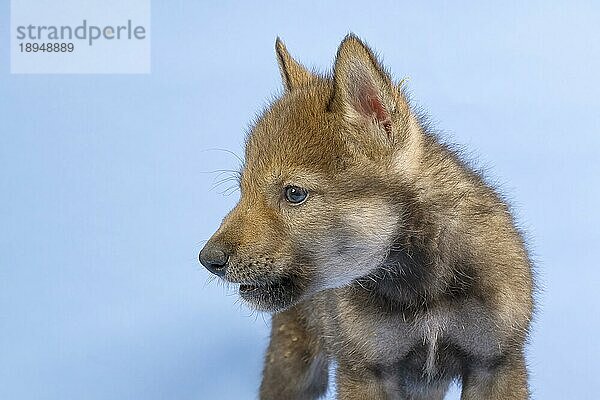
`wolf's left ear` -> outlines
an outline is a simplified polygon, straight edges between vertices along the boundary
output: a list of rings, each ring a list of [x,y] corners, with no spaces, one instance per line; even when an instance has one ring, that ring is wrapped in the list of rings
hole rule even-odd
[[[331,110],[342,112],[346,119],[359,124],[368,121],[373,121],[391,137],[392,129],[393,118],[400,102],[398,90],[393,84],[389,75],[380,64],[370,48],[354,35],[349,33],[340,45],[336,57],[334,68],[334,92],[330,105]]]
[[[275,47],[280,71],[283,83],[287,91],[292,91],[293,89],[307,84],[314,79],[314,75],[298,62],[290,55],[281,39],[277,36]]]

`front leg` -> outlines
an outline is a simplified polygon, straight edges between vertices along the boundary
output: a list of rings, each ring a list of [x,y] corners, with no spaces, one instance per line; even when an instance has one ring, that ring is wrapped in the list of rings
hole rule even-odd
[[[307,329],[299,309],[293,308],[273,316],[270,343],[265,358],[265,362],[260,390],[260,400],[277,399],[304,400],[317,399],[326,393],[328,381],[328,361],[322,352],[318,340]]]
[[[388,399],[388,389],[385,385],[381,375],[376,372],[369,369],[360,367],[356,364],[352,365],[348,365],[340,363],[336,371],[337,375],[336,377],[338,396],[338,400]]]
[[[525,360],[523,355],[520,351],[518,354],[509,356],[502,360],[502,362],[492,368],[480,368],[469,371],[463,379],[463,385],[461,400],[525,400],[529,398],[529,392],[527,382],[527,373]]]

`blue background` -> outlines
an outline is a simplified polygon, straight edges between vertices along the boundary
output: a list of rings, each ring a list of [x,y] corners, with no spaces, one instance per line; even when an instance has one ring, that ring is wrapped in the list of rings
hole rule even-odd
[[[251,399],[257,395],[263,351],[268,339],[268,316],[258,315],[239,305],[234,294],[212,281],[197,262],[197,252],[235,202],[238,192],[225,196],[210,189],[217,174],[208,171],[237,168],[237,159],[219,148],[241,153],[247,124],[281,87],[273,49],[275,35],[280,35],[295,56],[308,66],[329,69],[338,43],[348,31],[354,31],[374,46],[397,78],[409,77],[408,85],[416,101],[450,140],[466,146],[513,201],[520,223],[527,230],[538,271],[539,305],[528,354],[535,399],[597,398],[600,347],[597,340],[600,272],[598,267],[600,146],[600,3],[547,1],[454,3],[394,2],[304,2],[300,5],[251,2],[211,5],[190,1],[153,2],[151,75],[9,75],[7,3],[1,5],[0,149],[0,399]]]

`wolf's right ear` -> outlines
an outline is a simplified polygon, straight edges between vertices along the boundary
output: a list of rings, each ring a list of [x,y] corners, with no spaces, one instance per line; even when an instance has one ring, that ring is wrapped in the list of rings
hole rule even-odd
[[[275,47],[280,71],[283,83],[287,92],[292,91],[293,89],[307,84],[314,79],[314,75],[298,62],[290,55],[281,39],[277,36]]]

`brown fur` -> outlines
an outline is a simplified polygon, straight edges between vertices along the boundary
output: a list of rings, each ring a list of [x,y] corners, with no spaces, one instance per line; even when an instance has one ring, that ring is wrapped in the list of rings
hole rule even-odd
[[[248,138],[240,183],[241,198],[199,255],[203,264],[229,282],[242,284],[240,295],[255,309],[273,312],[271,341],[266,357],[260,395],[262,399],[313,399],[326,392],[328,361],[336,361],[339,399],[442,399],[451,379],[461,379],[464,399],[524,399],[528,397],[527,374],[523,352],[532,311],[532,282],[530,262],[521,236],[515,227],[509,208],[491,187],[421,125],[400,87],[395,85],[368,47],[351,34],[339,46],[332,78],[311,73],[290,56],[280,40],[275,47],[286,92],[260,117]],[[290,185],[306,189],[309,195],[302,204],[290,204],[284,192]]]

